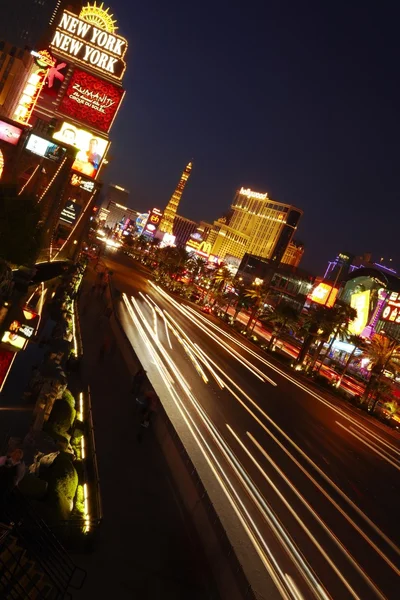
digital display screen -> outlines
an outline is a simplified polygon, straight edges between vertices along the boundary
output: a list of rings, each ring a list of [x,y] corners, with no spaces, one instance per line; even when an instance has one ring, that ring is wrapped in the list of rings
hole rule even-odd
[[[45,158],[57,162],[61,160],[65,154],[66,151],[67,150],[52,142],[38,136],[34,134],[31,134],[28,139],[26,146],[26,149],[33,153]]]
[[[108,147],[109,142],[103,138],[93,134],[87,130],[79,128],[65,120],[61,125],[58,131],[53,134],[53,138],[66,144],[73,146],[79,150],[77,154],[75,162],[73,164],[72,169],[92,178],[96,176],[98,170],[102,159]]]

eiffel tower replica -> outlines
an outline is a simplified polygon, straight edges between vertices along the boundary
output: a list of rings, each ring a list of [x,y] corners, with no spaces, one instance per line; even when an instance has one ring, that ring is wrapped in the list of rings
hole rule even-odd
[[[189,162],[185,169],[182,173],[180,180],[175,190],[164,211],[159,227],[159,232],[166,233],[172,235],[173,233],[173,227],[174,221],[181,198],[185,187],[190,175],[192,167],[192,162]]]

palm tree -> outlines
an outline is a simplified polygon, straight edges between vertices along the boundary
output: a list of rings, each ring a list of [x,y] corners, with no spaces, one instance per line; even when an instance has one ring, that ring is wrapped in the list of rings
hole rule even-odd
[[[357,349],[361,349],[364,347],[365,341],[361,336],[349,334],[347,337],[347,342],[353,345],[353,349],[348,358],[339,379],[336,384],[338,388],[340,387],[343,379],[348,369],[354,358],[355,353]]]
[[[277,305],[272,315],[267,321],[273,325],[273,329],[271,336],[268,346],[268,350],[272,348],[273,345],[277,338],[279,338],[282,332],[286,326],[293,328],[297,326],[299,322],[299,315],[295,308],[288,304],[282,302]]]
[[[202,257],[195,255],[188,257],[187,266],[188,270],[191,274],[191,282],[193,283],[196,278],[201,279],[206,272],[206,267],[207,263]]]
[[[249,319],[246,325],[246,330],[249,328],[253,321],[257,316],[262,304],[264,303],[267,293],[267,291],[264,286],[260,285],[254,285],[254,287],[245,290],[245,297],[249,298],[254,302],[252,303],[253,307]]]
[[[398,402],[393,399],[389,401],[385,402],[384,407],[389,414],[389,420],[399,412],[399,407]]]
[[[315,357],[311,366],[313,367],[322,349],[323,345],[329,338],[332,333],[334,327],[334,323],[332,317],[331,309],[321,305],[317,305],[312,307],[306,316],[302,324],[300,331],[304,336],[304,340],[296,360],[297,364],[302,365],[308,354],[313,343],[317,340],[319,340],[319,344],[316,350]]]
[[[383,334],[375,334],[371,339],[370,343],[366,345],[362,355],[369,358],[369,367],[371,374],[369,381],[365,389],[363,398],[367,402],[369,397],[375,393],[375,395],[370,412],[373,412],[379,398],[382,394],[379,388],[380,383],[385,370],[395,373],[400,372],[400,344],[396,341]]]
[[[348,304],[338,300],[331,309],[330,318],[334,326],[332,333],[330,342],[328,347],[320,362],[317,372],[319,372],[323,364],[326,357],[328,357],[333,345],[337,339],[344,340],[348,337],[350,324],[357,318],[357,311]]]
[[[221,300],[221,296],[222,297],[226,288],[233,280],[233,276],[227,267],[220,267],[216,272],[213,278],[214,288],[214,293],[215,295],[213,304],[217,303],[217,299]]]

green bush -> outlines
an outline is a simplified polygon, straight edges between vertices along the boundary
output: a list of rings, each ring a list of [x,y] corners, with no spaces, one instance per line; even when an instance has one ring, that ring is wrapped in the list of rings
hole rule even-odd
[[[58,514],[58,518],[63,519],[68,519],[73,508],[73,504],[78,484],[78,475],[74,466],[71,460],[72,456],[68,453],[60,452],[50,466],[44,469],[40,469],[39,477],[48,483],[48,494],[46,500],[46,504]]]
[[[68,390],[65,390],[61,399],[56,400],[49,417],[48,426],[50,430],[59,435],[63,435],[69,431],[76,417],[75,402],[74,398]]]

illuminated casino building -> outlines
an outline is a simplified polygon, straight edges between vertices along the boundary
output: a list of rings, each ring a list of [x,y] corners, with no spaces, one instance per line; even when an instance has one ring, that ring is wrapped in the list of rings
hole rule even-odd
[[[299,267],[301,261],[304,254],[305,249],[303,243],[295,240],[291,240],[291,241],[287,247],[281,261],[283,263],[292,266],[296,268]]]
[[[210,247],[210,254],[218,257],[223,260],[227,257],[234,257],[241,260],[246,253],[271,260],[275,263],[281,263],[295,232],[302,215],[301,210],[291,205],[280,203],[270,199],[267,193],[260,193],[242,187],[236,194],[231,207],[231,214],[214,222],[213,227],[204,240]]]
[[[117,33],[116,22],[109,10],[93,2],[74,13],[67,9],[57,10],[47,34],[50,41],[48,48],[31,50],[31,62],[15,100],[4,120],[20,129],[18,186],[28,193],[32,193],[40,199],[46,220],[45,249],[49,259],[72,257],[78,250],[81,236],[100,190],[99,177],[110,146],[109,133],[124,96],[122,81],[126,68],[125,55],[128,42]],[[6,164],[3,171],[10,176],[11,168]]]
[[[158,233],[161,234],[165,233],[171,236],[173,235],[173,231],[174,221],[181,198],[192,169],[192,162],[189,162],[182,174],[179,183],[165,209],[160,223]]]

